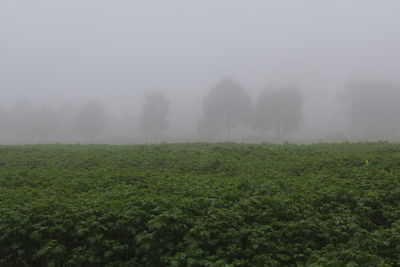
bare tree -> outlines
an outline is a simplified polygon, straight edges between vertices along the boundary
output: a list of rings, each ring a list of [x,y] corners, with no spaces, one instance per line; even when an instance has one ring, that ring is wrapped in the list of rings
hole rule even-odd
[[[154,92],[155,93],[145,94],[145,102],[143,106],[142,114],[140,120],[140,128],[143,133],[144,134],[153,139],[157,139],[161,137],[162,132],[166,130],[169,126],[169,122],[168,117],[170,109],[169,106],[169,101],[164,93]]]
[[[221,125],[225,130],[227,140],[230,138],[231,130],[238,125],[247,125],[251,116],[252,105],[250,96],[242,86],[232,78],[224,78],[214,87],[210,90],[203,102],[204,121],[210,121],[209,125],[214,125],[216,126]]]

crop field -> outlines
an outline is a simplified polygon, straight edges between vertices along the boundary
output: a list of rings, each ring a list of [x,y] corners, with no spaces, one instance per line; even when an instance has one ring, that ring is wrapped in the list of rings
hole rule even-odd
[[[400,266],[400,144],[379,143],[295,145],[243,144],[210,144],[202,143],[116,146],[100,145],[37,145],[0,147],[0,266]]]

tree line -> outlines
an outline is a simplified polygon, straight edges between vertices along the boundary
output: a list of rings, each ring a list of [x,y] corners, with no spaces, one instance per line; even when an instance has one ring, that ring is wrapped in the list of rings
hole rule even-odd
[[[227,140],[229,140],[232,130],[236,127],[248,127],[265,132],[272,131],[276,133],[278,138],[281,139],[286,135],[299,129],[300,123],[303,116],[302,110],[303,98],[299,89],[292,87],[286,87],[275,90],[267,88],[262,92],[253,105],[251,97],[245,89],[237,82],[232,78],[224,78],[214,87],[209,91],[207,96],[203,99],[203,117],[199,124],[199,131],[200,135],[211,139],[224,130]]]
[[[304,98],[300,89],[294,87],[266,88],[253,100],[244,87],[237,81],[231,77],[221,79],[214,87],[209,89],[202,102],[202,115],[197,124],[198,140],[210,141],[217,140],[232,140],[233,133],[238,129],[247,129],[261,134],[265,142],[272,136],[277,140],[284,141],[287,136],[299,130],[304,116],[303,111]],[[0,139],[2,143],[13,142],[34,143],[71,142],[78,141],[95,142],[106,136],[107,127],[110,123],[110,119],[107,114],[104,105],[95,101],[89,101],[76,108],[66,106],[57,108],[47,105],[36,107],[28,102],[20,102],[7,109],[0,107]],[[366,140],[373,139],[387,139],[392,140],[397,137],[400,123],[399,117],[400,107],[397,103],[400,98],[400,88],[388,82],[377,81],[373,82],[355,82],[346,84],[342,99],[348,108],[348,116],[352,126],[352,135]],[[166,132],[170,125],[170,102],[166,94],[161,92],[155,92],[144,95],[144,104],[138,119],[138,125],[143,141],[163,141],[166,137]]]

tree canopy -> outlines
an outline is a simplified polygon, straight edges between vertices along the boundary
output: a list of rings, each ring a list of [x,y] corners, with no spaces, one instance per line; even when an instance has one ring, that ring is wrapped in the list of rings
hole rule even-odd
[[[203,107],[204,117],[203,122],[209,122],[209,125],[221,125],[225,130],[227,139],[228,138],[229,140],[231,129],[238,125],[247,125],[251,116],[252,105],[250,96],[242,86],[232,78],[228,77],[221,80],[216,86],[211,89],[206,97],[203,101]]]
[[[278,90],[265,89],[260,95],[254,107],[254,116],[253,118],[254,128],[264,131],[273,130],[281,140],[285,135],[298,130],[302,117],[302,111],[303,99],[301,93],[297,88],[289,87],[285,87]]]
[[[359,81],[346,84],[345,86],[347,90],[344,99],[349,107],[349,113],[353,128],[353,136],[367,140],[382,139],[391,139],[397,136],[400,123],[400,116],[399,118],[400,108],[399,102],[400,96],[400,88],[395,86],[389,82],[383,81]]]

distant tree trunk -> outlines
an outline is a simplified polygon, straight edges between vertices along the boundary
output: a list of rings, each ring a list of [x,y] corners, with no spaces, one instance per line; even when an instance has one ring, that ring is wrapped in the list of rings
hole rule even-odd
[[[230,139],[232,125],[231,121],[228,116],[225,116],[225,122],[226,136],[226,140],[229,141]]]

